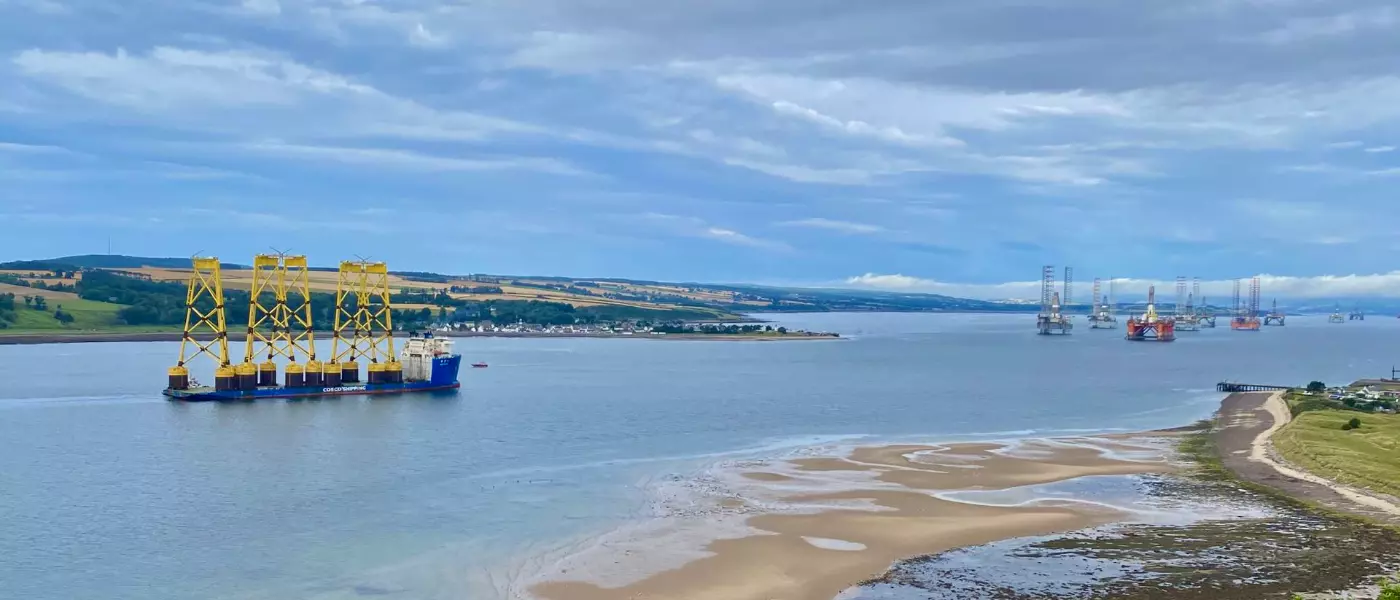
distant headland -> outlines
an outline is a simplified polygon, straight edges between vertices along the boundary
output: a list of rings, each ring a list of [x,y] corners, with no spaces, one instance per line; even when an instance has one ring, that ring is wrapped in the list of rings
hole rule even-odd
[[[604,337],[642,329],[651,337],[754,339],[822,338],[835,336],[808,332],[741,331],[705,326],[709,324],[754,323],[753,314],[854,311],[909,312],[1029,312],[1034,306],[935,295],[837,289],[812,289],[733,284],[678,283],[626,279],[491,275],[449,275],[417,271],[391,271],[395,329],[449,331],[466,335],[582,335]],[[83,255],[0,263],[0,338],[69,341],[125,336],[129,339],[178,339],[183,320],[190,259],[112,255]],[[246,314],[253,278],[250,266],[223,262],[223,282],[229,315]],[[317,323],[330,323],[336,282],[335,267],[313,267],[309,277]]]

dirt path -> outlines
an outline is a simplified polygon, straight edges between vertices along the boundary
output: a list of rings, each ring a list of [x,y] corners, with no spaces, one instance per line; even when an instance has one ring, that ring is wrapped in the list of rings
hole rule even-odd
[[[1400,526],[1400,506],[1292,467],[1279,461],[1272,450],[1270,436],[1290,421],[1290,414],[1279,393],[1233,393],[1225,399],[1219,413],[1222,427],[1214,434],[1216,445],[1225,466],[1241,479],[1275,488],[1297,498],[1321,504],[1333,509]]]

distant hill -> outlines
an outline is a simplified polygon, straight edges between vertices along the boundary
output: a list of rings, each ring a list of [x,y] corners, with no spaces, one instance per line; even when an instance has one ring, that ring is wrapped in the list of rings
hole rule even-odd
[[[682,284],[701,286],[710,289],[728,291],[742,295],[770,299],[770,307],[756,307],[756,312],[845,311],[923,311],[946,312],[1023,312],[1036,310],[1039,306],[960,298],[935,294],[823,288],[789,288],[743,285]]]
[[[392,271],[406,287],[457,288],[452,293],[467,300],[542,300],[571,303],[576,306],[617,305],[656,309],[700,309],[713,311],[720,317],[742,313],[782,312],[891,311],[968,312],[1033,312],[1038,306],[1028,304],[968,299],[932,294],[843,289],[794,288],[739,284],[677,283],[619,278],[578,278],[551,276],[476,275],[469,278],[414,271]],[[138,270],[144,267],[156,269],[189,269],[189,258],[128,256],[124,255],[76,255],[43,260],[0,263],[0,269],[23,270],[67,270],[90,269]],[[233,270],[250,268],[243,265],[225,263],[224,268]],[[315,272],[334,272],[336,267],[312,267]],[[233,281],[241,280],[229,273]]]
[[[188,268],[192,265],[190,258],[150,257],[142,257],[122,255],[90,255],[61,256],[60,258],[0,263],[0,269],[22,270],[27,269],[43,270],[72,268],[87,269],[133,269],[143,267],[166,268]],[[221,263],[226,268],[247,268],[246,266],[229,263]]]
[[[144,257],[120,255],[78,255],[53,259],[54,262],[62,262],[85,268],[126,269],[145,267],[168,268],[191,268],[191,259],[187,257],[178,258],[166,257]],[[220,263],[224,268],[248,268],[247,266],[234,263]]]

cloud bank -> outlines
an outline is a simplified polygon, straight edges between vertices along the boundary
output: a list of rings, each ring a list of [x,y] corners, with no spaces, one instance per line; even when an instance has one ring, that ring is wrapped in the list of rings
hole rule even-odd
[[[1369,297],[1400,298],[1400,271],[1381,274],[1307,277],[1259,275],[1262,297],[1303,298],[1336,298]],[[965,284],[944,282],[896,274],[866,274],[846,278],[843,283],[847,287],[887,291],[929,293],[980,299],[1039,300],[1041,283],[1037,281],[1024,281],[989,284]],[[1155,286],[1159,299],[1174,299],[1176,291],[1176,280],[1117,278],[1112,281],[1112,289],[1121,301],[1143,300],[1150,286]],[[1235,280],[1201,280],[1200,285],[1203,296],[1215,303],[1226,302],[1233,296]],[[1091,296],[1091,281],[1075,281],[1075,303],[1087,303]],[[1241,280],[1241,294],[1248,295],[1249,277]],[[1110,282],[1106,280],[1101,285],[1106,294],[1110,288]],[[1062,283],[1057,281],[1057,290]]]

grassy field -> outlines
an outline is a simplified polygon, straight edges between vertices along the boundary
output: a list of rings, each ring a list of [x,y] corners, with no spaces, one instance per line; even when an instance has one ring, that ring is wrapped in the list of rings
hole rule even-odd
[[[246,269],[223,269],[221,273],[224,286],[229,289],[251,289],[253,281],[253,271]],[[146,267],[127,270],[146,274],[156,281],[165,281],[186,282],[190,275],[190,270]],[[307,278],[309,286],[313,291],[334,292],[337,288],[339,276],[337,272],[310,271]],[[439,288],[445,285],[410,281],[395,275],[390,275],[389,280],[391,286],[395,289],[425,288]]]
[[[495,286],[500,288],[501,292],[484,294],[451,293],[454,298],[476,301],[499,300],[537,300],[570,304],[576,307],[621,306],[655,310],[668,310],[676,308],[678,304],[662,300],[654,302],[631,299],[605,298],[601,294],[609,292],[645,295],[670,296],[707,302],[732,303],[732,295],[726,292],[661,285],[643,285],[596,281],[593,295],[564,290],[542,288],[533,286],[558,285],[558,281],[523,278],[502,278],[491,283],[484,283],[463,278],[443,283],[412,281],[398,275],[390,275],[389,284],[395,292],[442,289],[452,286],[470,287]],[[141,267],[126,270],[145,274],[157,281],[186,281],[190,273],[188,269]],[[224,269],[222,273],[223,283],[226,289],[251,289],[253,271],[246,269]],[[337,272],[313,271],[308,274],[309,286],[313,291],[332,292],[337,288],[338,276]],[[716,319],[732,318],[731,314],[722,308],[685,306],[689,309],[712,313]],[[745,305],[764,306],[764,302],[746,302]]]
[[[1374,414],[1343,410],[1313,410],[1301,414],[1273,437],[1274,444],[1284,458],[1318,475],[1331,478],[1347,484],[1400,497],[1400,415]],[[1358,429],[1345,432],[1341,427],[1353,418],[1359,419],[1363,425]]]
[[[45,298],[50,304],[61,303],[78,300],[78,294],[71,292],[65,292],[40,289],[4,283],[0,283],[0,294],[13,293],[20,304],[24,296],[40,296]]]
[[[52,298],[48,300],[48,308],[42,311],[26,308],[21,304],[16,311],[17,320],[10,328],[0,331],[0,335],[71,330],[115,330],[116,314],[122,307],[115,304],[73,298]],[[54,318],[54,312],[59,306],[74,317],[74,323],[64,325]]]

